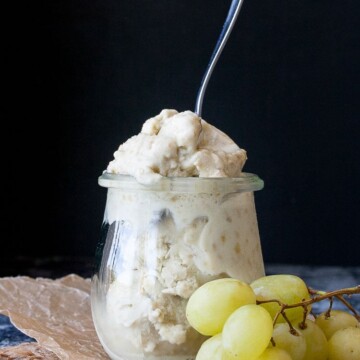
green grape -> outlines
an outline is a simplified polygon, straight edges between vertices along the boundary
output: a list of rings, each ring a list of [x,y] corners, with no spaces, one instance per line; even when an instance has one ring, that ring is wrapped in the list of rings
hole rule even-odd
[[[189,322],[197,331],[204,335],[211,336],[221,332],[225,322],[230,315],[238,308],[244,305],[256,303],[256,297],[251,287],[247,284],[241,281],[234,279],[226,278],[212,281],[206,283],[195,291],[191,296],[186,307],[186,315]]]
[[[223,328],[222,339],[224,357],[222,358],[229,360],[238,360],[242,359],[251,360],[256,360],[267,347],[271,338],[273,330],[273,326],[271,317],[267,311],[260,306],[252,304],[243,306],[233,312],[227,320]]]
[[[306,343],[306,352],[303,360],[327,360],[328,354],[328,343],[325,335],[319,326],[315,324],[315,322],[308,320],[306,323],[306,328],[302,329],[295,327],[297,331],[298,331],[304,336]],[[300,321],[296,322],[300,324]]]
[[[273,337],[277,348],[283,349],[288,352],[293,360],[301,360],[304,358],[306,351],[306,342],[305,338],[301,332],[298,332],[298,335],[291,334],[289,326],[287,323],[281,323],[275,325],[272,337]],[[270,342],[270,347],[272,346]]]
[[[293,275],[285,275],[281,274],[279,275],[273,275],[262,277],[254,281],[251,285],[256,295],[256,299],[260,301],[265,300],[277,299],[284,303],[289,305],[303,301],[305,299],[311,299],[306,285],[302,279]],[[290,321],[294,320],[302,316],[303,312],[303,307],[297,307],[292,309],[287,309],[285,312]],[[261,305],[269,312],[273,319],[280,309],[280,305],[274,302]],[[285,322],[284,318],[280,316],[277,322]]]
[[[320,314],[316,319],[316,324],[321,328],[328,340],[329,340],[334,333],[340,329],[344,329],[348,327],[356,327],[359,323],[357,319],[352,315],[346,311],[336,310],[331,310],[330,317],[325,317],[326,313]]]
[[[233,357],[231,357],[223,351],[222,354],[221,360],[233,360]],[[209,360],[212,358],[210,357],[208,360]]]
[[[232,355],[227,353],[224,351],[223,350],[221,360],[238,360],[238,358],[237,357],[233,357]],[[210,360],[211,360],[211,358],[207,359]]]
[[[293,359],[289,354],[289,353],[282,349],[278,348],[269,348],[265,350],[256,360],[293,360]]]
[[[335,332],[329,341],[329,360],[360,360],[360,328],[356,327],[347,327],[349,328],[339,330]]]
[[[222,336],[223,335],[219,334],[210,338],[203,343],[198,352],[196,358],[196,360],[210,360],[208,359],[217,360],[222,360]]]

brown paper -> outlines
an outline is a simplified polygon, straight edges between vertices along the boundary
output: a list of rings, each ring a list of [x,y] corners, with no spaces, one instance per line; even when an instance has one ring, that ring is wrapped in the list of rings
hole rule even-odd
[[[52,352],[45,349],[36,343],[24,343],[17,346],[9,347],[0,349],[0,359],[9,360],[39,360],[43,359],[50,360],[59,360],[59,357]]]
[[[57,280],[39,278],[35,279],[27,277],[9,277],[0,279],[0,313],[8,316],[13,324],[25,334],[37,340],[38,344],[27,345],[19,348],[19,351],[33,351],[35,355],[37,351],[47,351],[51,352],[60,359],[69,360],[84,360],[109,359],[102,347],[96,334],[92,319],[90,304],[90,281],[75,275],[70,275]],[[0,358],[12,359],[12,357],[6,357],[6,352],[12,349],[0,350]],[[34,359],[51,358],[34,355]],[[16,358],[21,359],[21,355]]]

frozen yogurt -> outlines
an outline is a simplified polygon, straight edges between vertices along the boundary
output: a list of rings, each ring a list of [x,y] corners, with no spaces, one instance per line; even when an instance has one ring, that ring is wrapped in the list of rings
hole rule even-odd
[[[185,312],[186,303],[192,293],[205,282],[222,277],[232,277],[249,282],[264,275],[264,270],[253,193],[262,187],[262,181],[255,175],[241,172],[246,159],[246,152],[238,147],[228,136],[190,111],[163,110],[160,114],[146,121],[140,133],[120,145],[106,171],[99,179],[100,185],[108,188],[103,230],[104,235],[100,245],[101,259],[98,272],[93,279],[92,309],[95,325],[104,348],[113,359],[135,360],[146,359],[186,360],[195,359],[197,350],[205,338],[192,329],[186,319]]]

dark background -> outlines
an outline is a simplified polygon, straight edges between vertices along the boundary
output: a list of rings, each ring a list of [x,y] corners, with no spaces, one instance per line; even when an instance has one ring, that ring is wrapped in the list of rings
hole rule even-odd
[[[230,5],[230,0],[52,0],[12,4],[14,8],[4,14],[8,21],[4,44],[6,106],[10,111],[2,126],[3,168],[2,204],[5,210],[2,220],[2,274],[21,272],[16,266],[21,259],[66,256],[74,261],[83,257],[92,258],[99,235],[107,191],[97,185],[97,178],[107,166],[119,144],[140,131],[143,122],[164,108],[193,109],[200,82]],[[249,158],[244,170],[257,173],[265,182],[265,189],[255,195],[265,261],[281,263],[359,265],[359,182],[360,178],[359,143],[359,28],[360,6],[358,0],[277,0],[246,0],[234,30],[210,82],[205,98],[203,117],[228,134],[247,151]]]

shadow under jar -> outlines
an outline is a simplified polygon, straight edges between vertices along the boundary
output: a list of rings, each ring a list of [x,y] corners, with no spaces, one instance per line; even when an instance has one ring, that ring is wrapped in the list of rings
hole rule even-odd
[[[142,185],[130,176],[104,173],[99,179],[99,185],[108,188],[107,199],[101,238],[96,252],[97,268],[92,280],[91,300],[93,317],[97,333],[104,348],[112,359],[131,360],[172,360],[193,360],[205,337],[197,333],[187,322],[185,312],[187,302],[191,294],[201,285],[214,279],[231,277],[250,282],[264,275],[264,269],[253,192],[262,189],[263,181],[253,174],[244,173],[238,178],[164,178],[152,185]]]

